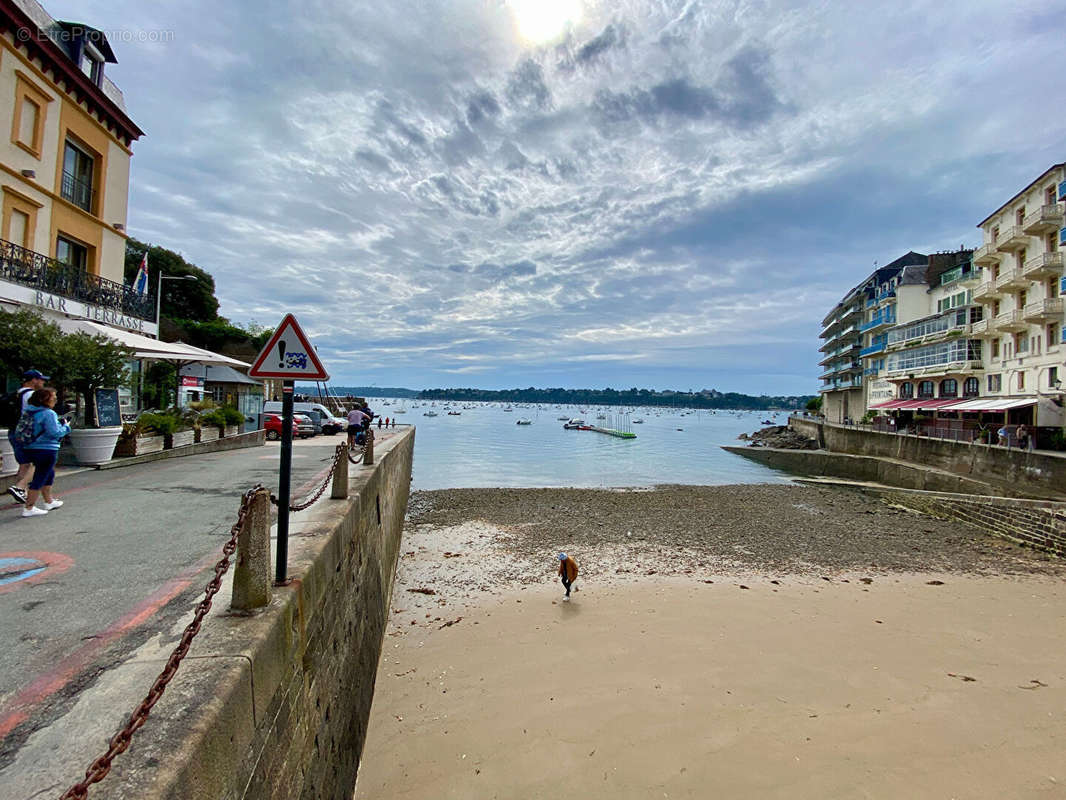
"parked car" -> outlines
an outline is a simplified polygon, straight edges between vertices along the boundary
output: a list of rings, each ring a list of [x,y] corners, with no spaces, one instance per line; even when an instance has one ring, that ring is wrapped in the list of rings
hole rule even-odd
[[[345,419],[334,416],[330,410],[320,403],[306,402],[294,402],[294,411],[311,416],[316,426],[316,433],[323,433],[329,435],[345,431],[348,427]],[[267,401],[263,408],[264,413],[271,413],[280,414],[282,407],[282,401]]]
[[[311,418],[304,414],[294,412],[293,419],[293,436],[301,438],[312,438],[316,433],[314,424]],[[263,416],[263,427],[266,431],[266,439],[273,441],[280,440],[282,432],[282,414],[266,413]]]

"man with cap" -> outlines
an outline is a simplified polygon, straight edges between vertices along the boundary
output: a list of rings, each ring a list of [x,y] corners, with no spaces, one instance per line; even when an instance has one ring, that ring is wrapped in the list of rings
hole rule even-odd
[[[563,552],[558,553],[559,563],[559,573],[562,582],[566,590],[564,600],[570,600],[571,585],[576,579],[578,572],[578,567],[575,560]]]
[[[33,461],[14,438],[15,426],[8,428],[8,438],[19,466],[15,484],[8,488],[7,492],[21,504],[26,502],[26,493],[33,470]],[[49,377],[34,369],[30,369],[23,373],[23,385],[16,391],[18,417],[20,417],[25,408],[27,398],[36,390],[43,388]]]

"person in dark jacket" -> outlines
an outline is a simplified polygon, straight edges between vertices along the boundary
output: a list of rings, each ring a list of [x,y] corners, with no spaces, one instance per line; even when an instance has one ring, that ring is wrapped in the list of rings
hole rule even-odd
[[[53,498],[52,491],[55,474],[55,467],[61,440],[70,433],[70,426],[59,418],[53,409],[57,399],[55,390],[48,386],[34,391],[27,400],[24,414],[32,414],[34,437],[32,441],[22,446],[34,465],[34,473],[27,492],[22,516],[27,517],[43,515],[62,506],[64,501]],[[40,508],[36,504],[39,494],[45,503]]]
[[[564,600],[569,600],[572,584],[576,579],[578,572],[578,567],[575,560],[563,552],[558,553],[559,563],[559,573],[562,582],[566,590]]]

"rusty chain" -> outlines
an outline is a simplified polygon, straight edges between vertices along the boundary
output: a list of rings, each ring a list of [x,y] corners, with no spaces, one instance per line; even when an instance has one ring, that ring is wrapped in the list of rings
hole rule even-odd
[[[145,724],[151,711],[176,673],[183,658],[187,655],[193,639],[199,632],[204,618],[212,606],[212,598],[219,591],[222,579],[229,568],[231,558],[237,547],[237,540],[254,496],[263,486],[257,485],[243,494],[236,522],[231,528],[230,538],[222,548],[223,557],[214,565],[215,575],[205,588],[205,595],[197,607],[193,620],[186,627],[178,644],[171,654],[164,668],[154,682],[145,698],[130,716],[125,726],[110,740],[108,750],[89,765],[83,780],[73,785],[61,796],[59,800],[86,800],[89,786],[103,779],[111,769],[112,761],[129,747],[133,734]]]

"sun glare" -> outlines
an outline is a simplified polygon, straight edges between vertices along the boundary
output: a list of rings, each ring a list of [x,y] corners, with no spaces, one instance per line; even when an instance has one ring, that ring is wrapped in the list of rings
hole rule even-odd
[[[568,25],[579,21],[581,13],[581,5],[579,0],[509,0],[520,36],[533,43],[542,44],[556,38],[562,34]]]

